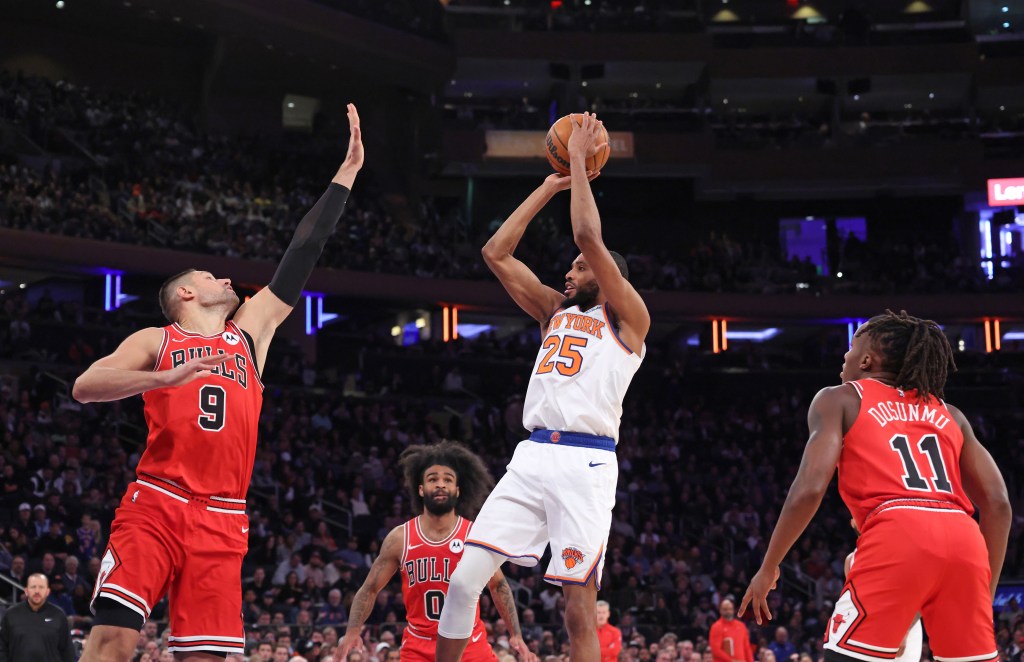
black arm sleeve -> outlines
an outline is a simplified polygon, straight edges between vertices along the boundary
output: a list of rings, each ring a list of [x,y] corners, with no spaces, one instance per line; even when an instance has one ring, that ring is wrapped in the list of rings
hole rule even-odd
[[[300,222],[269,286],[270,290],[282,301],[294,307],[301,297],[301,293],[319,258],[326,242],[333,232],[341,216],[350,193],[349,189],[341,185],[333,183]]]

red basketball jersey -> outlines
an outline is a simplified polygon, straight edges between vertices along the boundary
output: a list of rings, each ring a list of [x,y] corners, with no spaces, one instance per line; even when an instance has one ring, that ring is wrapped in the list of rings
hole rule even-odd
[[[845,437],[839,463],[839,492],[859,527],[873,510],[885,502],[896,500],[940,501],[952,504],[971,514],[973,508],[962,487],[959,461],[964,441],[962,431],[943,401],[935,398],[923,403],[915,391],[902,391],[871,378],[850,382],[861,397],[860,409],[856,420]],[[902,507],[913,508],[913,503],[908,503]]]
[[[460,516],[450,535],[443,540],[435,542],[428,540],[421,530],[418,517],[404,523],[405,543],[403,553],[401,571],[403,577],[402,588],[408,623],[407,632],[418,638],[437,639],[437,629],[448,588],[450,578],[463,554],[466,538],[472,522]],[[475,643],[477,635],[484,631],[477,606],[473,635]]]
[[[164,328],[164,337],[154,370],[169,370],[197,357],[222,353],[231,356],[207,378],[197,379],[183,386],[156,389],[143,393],[145,415],[149,430],[146,449],[137,467],[140,478],[145,474],[170,481],[198,495],[245,499],[253,467],[263,387],[257,370],[250,338],[233,322],[229,321],[223,333],[209,337],[187,332],[175,323]]]

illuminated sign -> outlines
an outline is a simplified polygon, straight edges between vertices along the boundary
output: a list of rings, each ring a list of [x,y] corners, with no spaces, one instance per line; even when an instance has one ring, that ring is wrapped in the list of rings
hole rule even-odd
[[[486,130],[486,158],[545,158],[545,132],[538,131]],[[634,144],[632,132],[609,132],[609,140],[611,148],[610,158],[634,158]]]
[[[989,179],[987,184],[988,186],[988,202],[989,206],[1011,206],[1024,205],[1024,178],[1009,178],[1007,179]]]

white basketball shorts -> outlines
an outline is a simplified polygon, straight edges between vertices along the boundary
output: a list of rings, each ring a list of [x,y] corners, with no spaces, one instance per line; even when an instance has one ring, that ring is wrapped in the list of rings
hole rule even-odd
[[[549,583],[586,585],[593,576],[599,588],[614,505],[618,471],[614,440],[608,437],[563,431],[535,430],[529,439],[519,443],[504,475],[485,502],[470,531],[466,542],[505,556],[512,562],[524,566],[534,566],[539,562],[547,546],[551,545],[552,557],[544,576]]]

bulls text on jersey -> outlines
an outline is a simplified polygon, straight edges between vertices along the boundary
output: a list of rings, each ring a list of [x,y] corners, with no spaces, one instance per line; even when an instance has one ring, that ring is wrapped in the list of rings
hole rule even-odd
[[[230,359],[217,366],[211,371],[212,375],[218,376],[235,381],[243,388],[248,388],[248,360],[243,354],[234,353],[234,368]],[[205,356],[212,356],[214,350],[209,346],[203,347],[190,347],[186,349],[171,350],[172,369],[182,365],[188,361]],[[224,350],[218,348],[218,354],[227,354]]]
[[[452,570],[450,567],[451,558],[439,559],[435,557],[429,557],[410,560],[405,563],[405,570],[408,580],[408,586],[412,587],[421,582],[435,582],[440,581],[445,583],[449,583]],[[443,569],[438,569],[438,561],[443,561]]]

